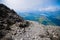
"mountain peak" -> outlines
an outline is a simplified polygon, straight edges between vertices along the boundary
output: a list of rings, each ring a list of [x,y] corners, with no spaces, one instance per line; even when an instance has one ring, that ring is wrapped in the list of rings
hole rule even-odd
[[[4,4],[0,4],[0,7],[5,6]]]
[[[20,22],[24,21],[22,17],[18,15],[17,14],[14,10],[12,10],[3,4],[0,4],[0,27],[1,25],[0,29],[2,29],[3,26],[6,27],[10,26],[16,23],[16,22]],[[4,24],[8,25],[6,26],[2,24]]]
[[[10,10],[10,8],[9,8],[5,5],[4,4],[0,4],[0,9],[3,8]]]

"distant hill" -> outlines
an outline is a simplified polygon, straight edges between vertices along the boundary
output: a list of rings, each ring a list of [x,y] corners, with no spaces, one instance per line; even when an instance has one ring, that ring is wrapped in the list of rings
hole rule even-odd
[[[45,25],[45,24],[48,25],[55,25],[60,26],[60,9],[58,9],[54,11],[33,11],[25,12],[21,12],[17,11],[20,16],[24,17],[25,20],[28,20],[37,21]],[[43,21],[40,21],[41,20]]]

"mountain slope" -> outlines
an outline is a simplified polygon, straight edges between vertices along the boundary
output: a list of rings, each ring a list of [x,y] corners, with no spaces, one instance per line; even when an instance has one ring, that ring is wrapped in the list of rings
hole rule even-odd
[[[18,16],[16,12],[13,10],[12,10],[3,4],[0,4],[0,39],[1,40],[1,38],[3,38],[8,32],[9,34],[10,29],[11,30],[10,26],[14,24],[19,22],[23,24],[20,25],[21,26],[25,27],[26,25],[26,21],[20,16]],[[25,24],[24,23],[25,26],[23,26],[23,25],[24,22]]]
[[[2,4],[0,4],[0,40],[60,40],[60,27],[56,26],[47,25],[47,26],[34,21],[28,21],[24,20],[21,16],[17,15],[17,13],[13,10],[12,10],[4,5]]]
[[[60,40],[60,27],[56,26],[52,26],[48,25],[47,26],[37,23],[39,22],[29,21],[30,25],[28,27],[24,28],[20,28],[19,25],[21,23],[17,23],[11,26],[11,30],[10,33],[9,33],[3,38],[2,39],[2,40],[6,39],[7,40],[7,38],[9,38],[15,40]]]

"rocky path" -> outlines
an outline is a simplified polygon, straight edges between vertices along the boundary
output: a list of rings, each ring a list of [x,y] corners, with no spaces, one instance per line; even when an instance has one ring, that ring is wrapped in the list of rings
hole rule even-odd
[[[7,35],[0,40],[60,40],[60,27],[51,26],[51,25],[46,26],[38,23],[39,22],[30,21],[30,25],[28,27],[22,28],[18,26],[21,24],[20,22],[15,24],[11,26],[11,29],[8,34],[5,34]]]
[[[30,21],[30,26],[25,28],[21,28],[19,26],[20,23],[16,23],[16,24],[14,24],[13,26],[11,26],[11,28],[12,29],[10,33],[12,35],[13,40],[60,40],[59,38],[60,36],[57,36],[56,33],[55,34],[52,32],[53,31],[53,28],[55,30],[57,29],[57,27],[50,27],[50,26],[48,27],[38,23],[38,22],[33,22],[33,21]],[[60,33],[60,31],[57,32]],[[57,34],[60,35],[60,34]],[[60,30],[60,28],[59,29]],[[46,27],[47,27],[47,28]],[[54,31],[55,32],[55,31]]]

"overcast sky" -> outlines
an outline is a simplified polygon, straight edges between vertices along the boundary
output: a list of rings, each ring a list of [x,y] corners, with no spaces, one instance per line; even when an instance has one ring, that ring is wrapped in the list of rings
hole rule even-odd
[[[0,0],[0,3],[3,3],[12,9],[17,10],[23,11],[32,10],[41,10],[39,11],[44,10],[55,10],[60,7],[60,0]]]

